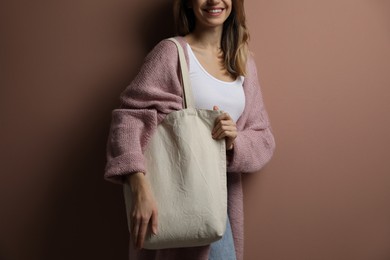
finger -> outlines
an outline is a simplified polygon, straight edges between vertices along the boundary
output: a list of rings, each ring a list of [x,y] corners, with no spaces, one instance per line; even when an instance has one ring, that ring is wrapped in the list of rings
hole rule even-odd
[[[226,127],[227,126],[219,125],[213,130],[212,135],[213,139],[214,138],[219,135],[224,131],[227,130]]]
[[[229,132],[234,132],[237,130],[233,127],[229,126],[223,126],[214,133],[212,135],[213,138],[217,138],[221,136],[222,133],[227,133],[225,134],[229,135]]]
[[[213,134],[218,131],[222,128],[224,127],[222,126],[230,126],[236,128],[236,124],[231,120],[222,120],[218,122],[217,122],[214,127],[212,131],[212,135]]]
[[[222,114],[220,115],[215,119],[214,124],[215,125],[216,125],[223,120],[229,120],[228,116],[226,114]]]
[[[219,107],[214,105],[213,108],[213,110],[219,110]]]
[[[157,234],[158,226],[158,215],[157,210],[153,212],[151,219],[152,230],[153,234],[157,235],[155,234]]]
[[[219,139],[226,138],[235,139],[237,135],[237,132],[235,131],[224,131],[219,134],[220,135],[215,135],[214,139],[221,140]]]
[[[219,127],[219,128],[223,126],[234,126],[235,128],[236,124],[231,120],[223,119],[224,120],[220,120],[215,126],[215,127]]]
[[[230,132],[237,132],[237,129],[235,125],[222,125],[213,133],[213,137],[216,137],[220,135],[224,132],[228,132],[227,134],[229,135]]]
[[[146,219],[143,219],[140,225],[139,231],[138,234],[137,246],[140,250],[143,246],[144,241],[146,234],[147,229],[149,221],[149,220],[145,218]]]
[[[135,218],[133,218],[132,232],[133,242],[134,240],[134,245],[137,245],[138,234],[139,230],[139,221]]]
[[[216,118],[216,121],[225,120],[231,120],[233,121],[231,117],[228,113],[225,112],[223,113]]]
[[[212,135],[214,138],[220,135],[222,132],[229,131],[233,132],[237,130],[235,126],[233,125],[221,125],[220,127],[216,128],[214,132],[212,132]]]
[[[225,124],[231,125],[235,125],[235,123],[228,114],[223,114],[219,116],[215,119],[214,123],[214,127],[218,125],[218,124],[222,124],[227,125]]]

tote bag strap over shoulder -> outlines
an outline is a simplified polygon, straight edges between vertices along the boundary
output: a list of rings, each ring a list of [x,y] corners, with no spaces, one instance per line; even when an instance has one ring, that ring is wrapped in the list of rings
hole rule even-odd
[[[185,58],[184,51],[180,43],[174,38],[167,39],[175,43],[177,47],[178,51],[180,65],[181,73],[182,78],[181,79],[183,90],[183,108],[194,108],[194,101],[192,93],[190,81],[189,76],[187,63]]]

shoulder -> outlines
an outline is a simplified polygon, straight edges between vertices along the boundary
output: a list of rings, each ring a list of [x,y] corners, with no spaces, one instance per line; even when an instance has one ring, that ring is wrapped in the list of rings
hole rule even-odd
[[[167,62],[177,62],[178,58],[178,52],[176,44],[172,41],[170,39],[172,38],[167,38],[162,40],[154,46],[154,47],[149,53],[146,58],[146,60],[161,60]],[[178,41],[184,50],[185,54],[187,55],[186,47],[186,43],[184,39],[184,37],[178,36],[174,37],[172,37]]]
[[[175,44],[171,41],[167,39],[164,39],[154,46],[154,47],[148,54],[145,59],[146,62],[151,62],[162,61],[166,62],[174,58],[175,58],[177,50]]]

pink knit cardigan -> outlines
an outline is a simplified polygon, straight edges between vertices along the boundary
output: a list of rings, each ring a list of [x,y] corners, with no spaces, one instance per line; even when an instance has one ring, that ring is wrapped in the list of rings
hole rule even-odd
[[[164,39],[148,54],[140,71],[136,77],[121,95],[121,108],[113,111],[107,149],[107,162],[105,172],[105,178],[110,181],[122,184],[126,175],[136,172],[142,172],[146,173],[143,152],[158,124],[171,112],[182,109],[182,88],[180,82],[180,73],[177,49],[174,43]],[[258,79],[256,66],[252,57],[249,57],[247,67],[247,75],[243,83],[246,101],[244,112],[237,122],[238,135],[235,140],[233,157],[227,166],[228,172],[228,206],[235,246],[237,260],[243,260],[243,196],[241,182],[241,174],[245,172],[254,172],[260,170],[271,158],[274,150],[275,144],[267,113],[264,106]],[[175,249],[153,250],[135,250],[130,242],[130,260],[142,259],[169,260],[181,259],[208,260],[209,246]],[[186,59],[188,64],[188,55],[185,38],[181,37],[176,37],[185,50]]]

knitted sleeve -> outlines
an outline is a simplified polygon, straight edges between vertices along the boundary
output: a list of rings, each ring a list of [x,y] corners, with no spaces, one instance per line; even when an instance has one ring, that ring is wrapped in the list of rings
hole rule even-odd
[[[120,97],[121,107],[112,111],[112,118],[107,145],[107,161],[104,176],[106,180],[116,183],[122,184],[125,179],[124,176],[136,172],[145,172],[145,165],[143,153],[148,142],[157,127],[157,124],[162,121],[166,114],[182,108],[182,91],[178,75],[178,60],[177,49],[174,43],[170,41],[164,40],[159,43],[147,56],[139,73],[129,86],[122,93]]]
[[[244,82],[244,88],[246,100],[246,104],[242,116],[237,123],[238,133],[237,137],[234,142],[234,146],[232,158],[228,164],[228,172],[254,172],[260,170],[272,157],[275,147],[275,143],[267,112],[266,112],[258,79],[257,70],[254,60],[251,56],[248,62],[248,74]],[[240,126],[240,121],[245,123]]]

